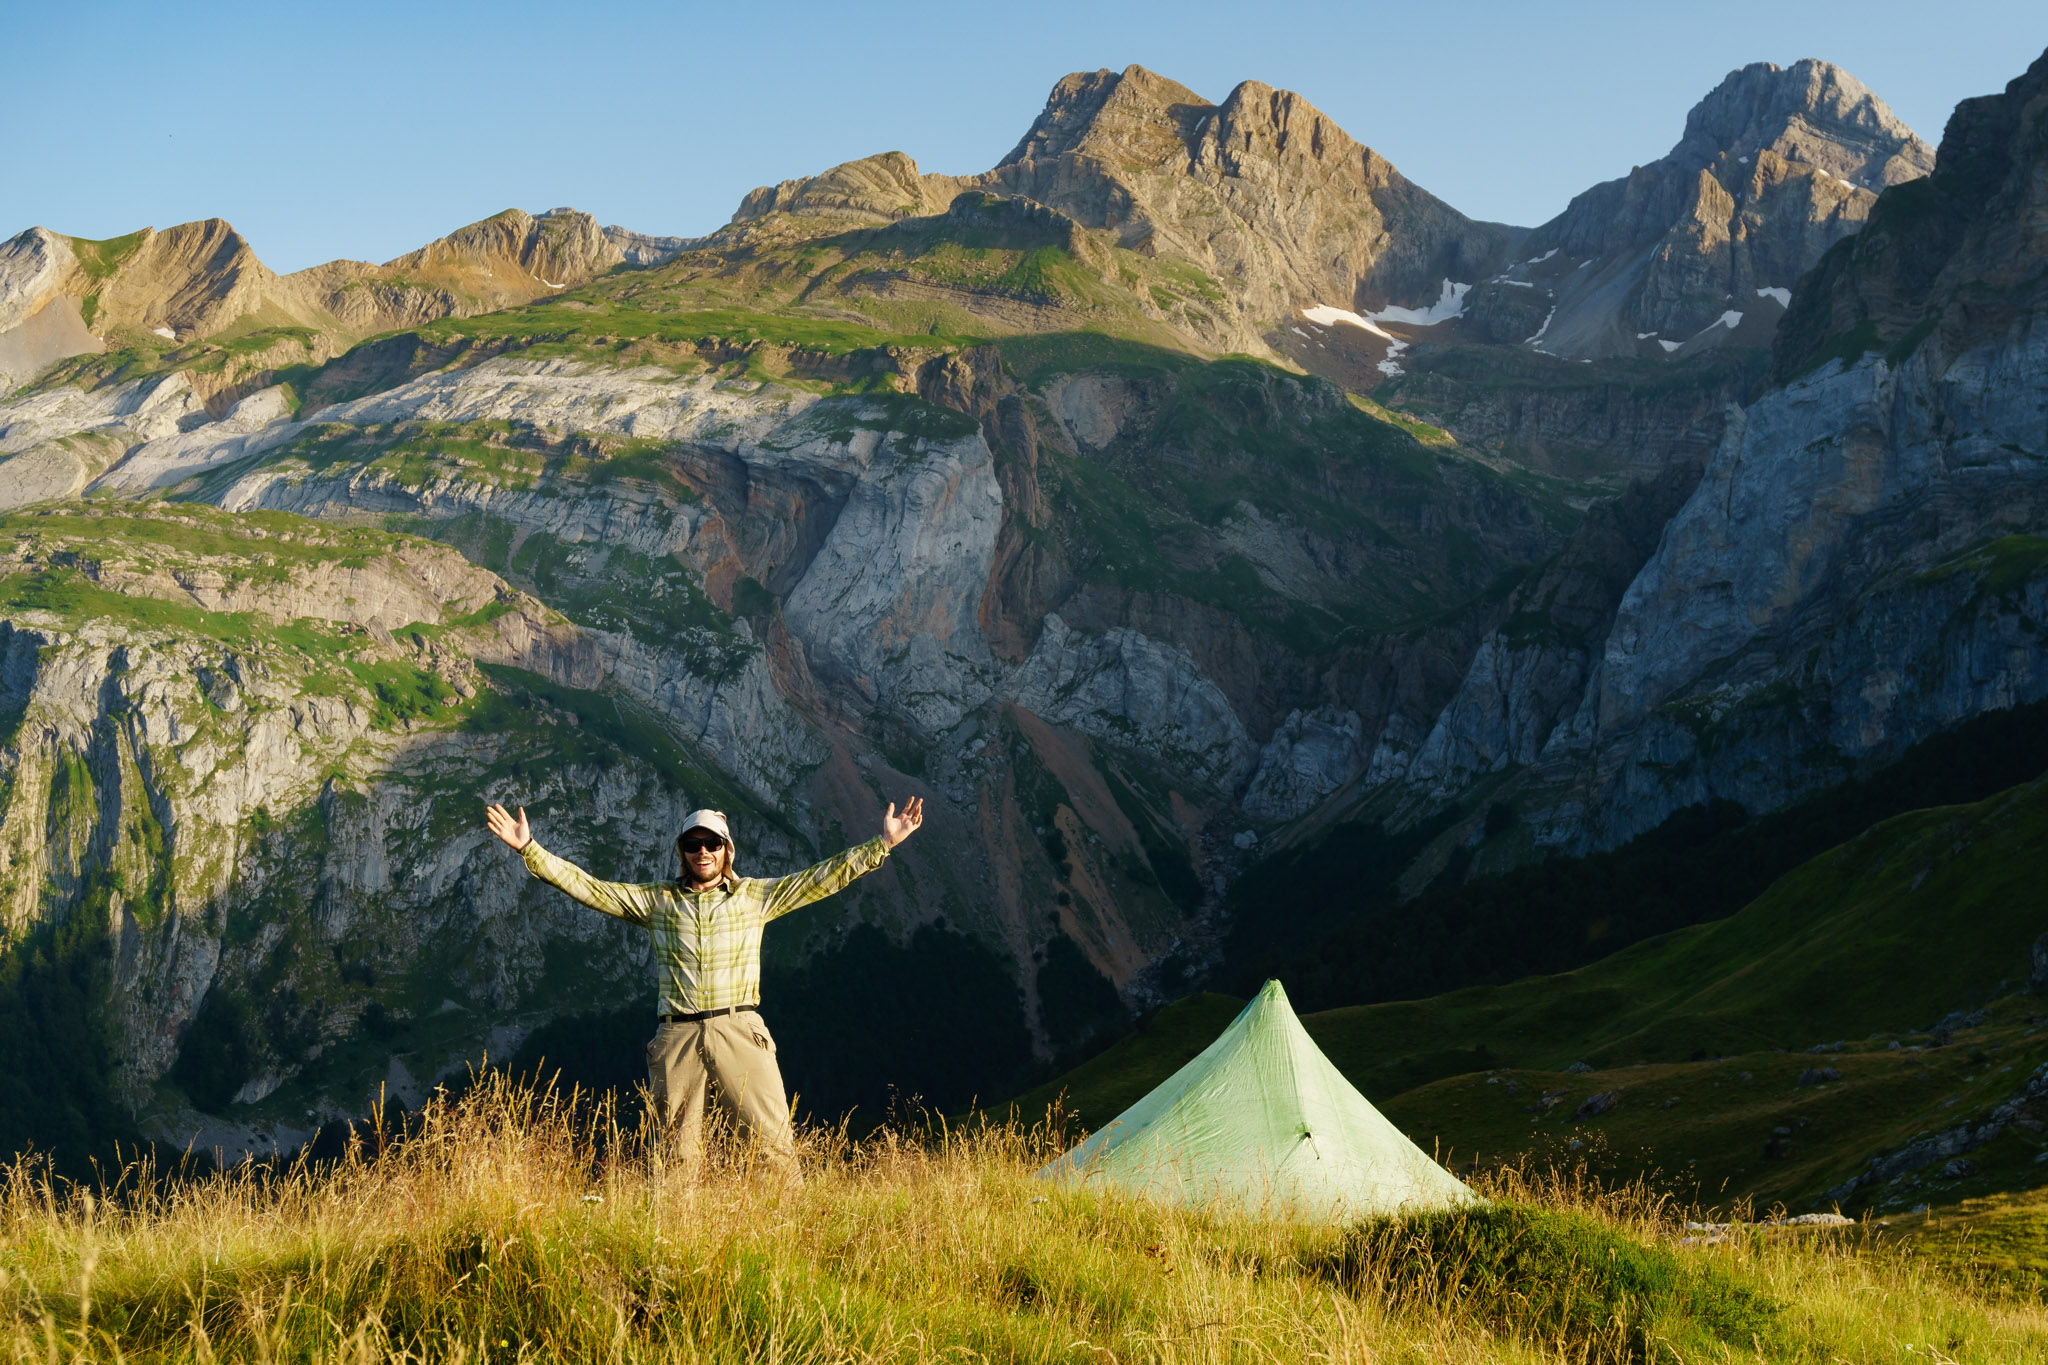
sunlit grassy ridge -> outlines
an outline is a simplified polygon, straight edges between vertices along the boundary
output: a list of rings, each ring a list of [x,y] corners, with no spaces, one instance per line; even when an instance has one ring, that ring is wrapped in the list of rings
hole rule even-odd
[[[1637,1190],[1604,1195],[1574,1178],[1504,1179],[1490,1208],[1338,1228],[1183,1210],[1036,1182],[1030,1173],[1057,1145],[1048,1129],[881,1136],[856,1148],[826,1133],[807,1136],[803,1186],[788,1189],[727,1154],[699,1182],[661,1164],[606,1111],[578,1111],[493,1081],[417,1114],[403,1140],[323,1166],[121,1186],[95,1193],[51,1184],[22,1164],[0,1179],[0,1354],[11,1360],[638,1360],[1423,1361],[1889,1359],[1933,1345],[1949,1361],[2031,1361],[2048,1353],[2048,1314],[2035,1304],[1983,1299],[1919,1262],[1867,1250],[1856,1237],[1825,1243],[1760,1234],[1688,1244],[1678,1212]]]

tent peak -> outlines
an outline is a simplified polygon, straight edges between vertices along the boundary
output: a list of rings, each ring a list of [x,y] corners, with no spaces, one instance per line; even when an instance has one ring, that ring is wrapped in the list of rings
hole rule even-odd
[[[1284,1216],[1336,1219],[1467,1205],[1475,1196],[1384,1118],[1325,1057],[1296,1016],[1278,979],[1269,980],[1208,1048],[1123,1113],[1039,1173],[1042,1177],[1104,1183],[1184,1204],[1230,1203]]]

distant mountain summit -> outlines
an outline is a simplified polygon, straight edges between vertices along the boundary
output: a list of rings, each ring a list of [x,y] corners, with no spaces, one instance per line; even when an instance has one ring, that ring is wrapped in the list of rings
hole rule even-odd
[[[226,221],[213,219],[98,241],[70,237],[36,226],[0,244],[0,389],[23,382],[56,360],[136,343],[180,345],[232,331],[298,329],[284,346],[291,354],[259,357],[267,363],[322,362],[365,335],[451,316],[470,316],[512,306],[586,281],[623,263],[649,264],[668,259],[690,243],[601,226],[588,214],[561,207],[536,216],[511,208],[382,265],[342,259],[281,276],[264,265],[247,241]]]
[[[1932,169],[1935,153],[1878,97],[1846,70],[1825,61],[1806,59],[1785,68],[1759,61],[1732,72],[1689,113],[1684,136],[1664,161],[1705,163],[1730,150],[1770,151],[1790,162],[1812,166],[1875,192],[1924,175]]]
[[[1142,66],[1072,73],[1056,83],[1043,110],[1008,156],[985,174],[963,177],[924,174],[900,151],[870,157],[749,193],[732,220],[743,231],[778,215],[851,222],[888,222],[943,213],[958,194],[973,192],[1025,199],[1050,207],[1085,229],[1108,234],[1112,245],[1153,258],[1175,258],[1197,268],[1181,302],[1162,306],[1162,320],[1219,348],[1263,351],[1273,333],[1305,308],[1365,309],[1394,304],[1428,307],[1439,299],[1445,278],[1476,279],[1505,267],[1523,230],[1469,219],[1418,186],[1297,94],[1247,80],[1218,104]]]
[[[1959,102],[1947,124],[1933,175],[1881,197],[1864,231],[1827,254],[1806,284],[1780,332],[1776,356],[1780,378],[1790,379],[1832,358],[1852,363],[1865,352],[1878,351],[1893,359],[1909,354],[1931,335],[1946,354],[1954,357],[2048,311],[2048,138],[2048,53],[1998,94]]]
[[[1116,231],[1119,244],[1150,254],[1176,253],[1201,266],[1236,295],[1248,315],[1263,322],[1287,319],[1297,308],[1325,305],[1347,308],[1435,304],[1444,278],[1469,279],[1503,265],[1521,230],[1468,218],[1412,182],[1301,96],[1254,81],[1242,82],[1218,105],[1139,66],[1121,72],[1075,73],[1057,84],[1044,110],[1008,158],[976,182],[1055,206],[1085,225]]]
[[[1935,153],[1856,78],[1833,64],[1808,59],[1787,68],[1759,62],[1732,72],[1690,112],[1682,138],[1664,158],[1579,194],[1561,215],[1530,233],[1523,264],[1475,289],[1466,309],[1490,341],[1517,341],[1570,358],[1691,353],[1729,343],[1767,346],[1795,282],[1830,246],[1861,227],[1882,189],[1927,175]]]

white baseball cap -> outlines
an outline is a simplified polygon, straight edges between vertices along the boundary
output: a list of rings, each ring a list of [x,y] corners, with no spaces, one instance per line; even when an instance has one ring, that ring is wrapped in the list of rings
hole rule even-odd
[[[705,829],[717,835],[730,847],[734,843],[725,815],[720,811],[709,809],[700,809],[686,816],[677,837],[678,843],[694,829]]]

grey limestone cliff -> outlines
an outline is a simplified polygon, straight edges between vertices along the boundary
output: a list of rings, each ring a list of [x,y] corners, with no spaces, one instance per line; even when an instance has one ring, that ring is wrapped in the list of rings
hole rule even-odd
[[[1776,355],[1782,381],[1745,408],[1731,408],[1723,436],[1700,472],[1677,468],[1588,520],[1560,562],[1515,598],[1515,613],[1484,641],[1459,693],[1410,762],[1375,760],[1378,772],[1435,802],[1460,799],[1484,779],[1523,810],[1538,846],[1607,847],[1653,827],[1681,807],[1717,798],[1768,810],[1892,759],[1913,743],[1980,713],[2048,697],[2048,658],[2038,632],[2048,597],[2048,377],[2048,309],[2037,285],[2048,244],[2040,230],[2039,109],[2048,102],[2048,59],[1998,96],[1964,103],[1951,121],[1934,175],[1894,185],[1871,212],[1874,233],[1839,244],[1802,281]],[[1891,144],[1878,114],[1862,107],[1878,151]],[[1903,176],[1900,161],[1872,159],[1866,176]],[[1610,550],[1567,568],[1604,539]]]

